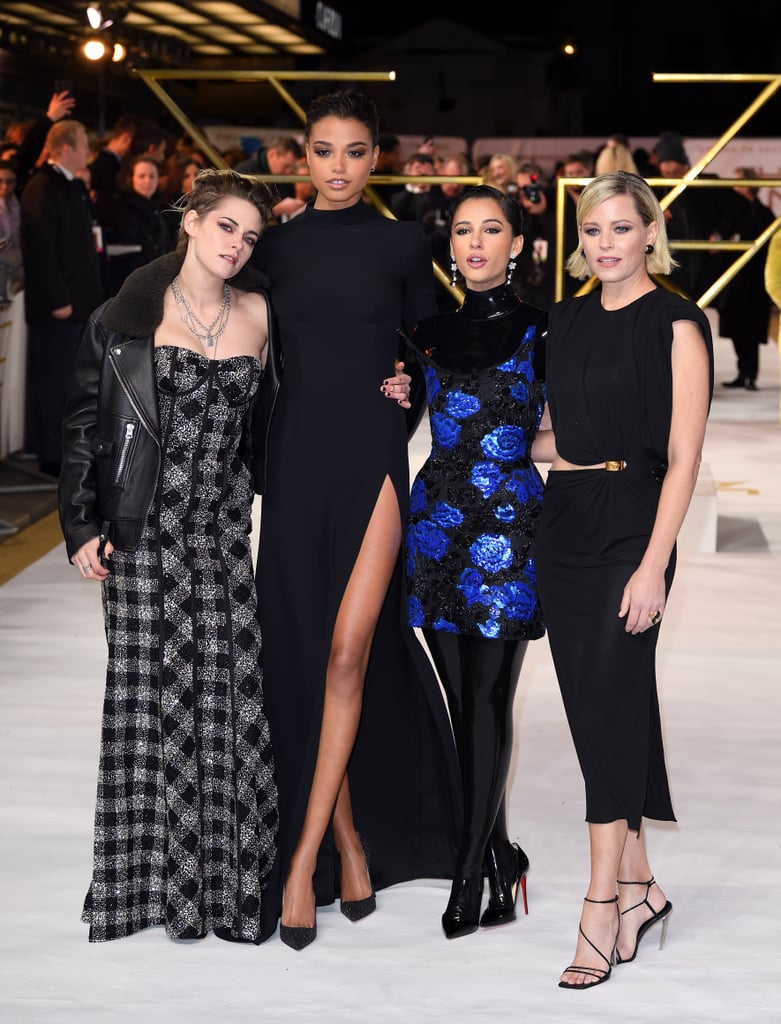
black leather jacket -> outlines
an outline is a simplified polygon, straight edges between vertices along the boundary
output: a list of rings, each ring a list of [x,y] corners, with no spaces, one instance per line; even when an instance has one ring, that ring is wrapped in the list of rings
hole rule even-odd
[[[119,550],[135,550],[154,497],[160,466],[160,438],[157,393],[153,361],[154,332],[162,320],[165,292],[181,265],[181,257],[170,253],[131,273],[117,296],[97,308],[87,323],[74,366],[63,418],[63,459],[59,487],[59,512],[69,560],[84,543],[103,533]],[[257,493],[265,492],[267,443],[270,422],[280,382],[281,362],[273,314],[269,303],[268,347],[262,383],[253,402],[249,426],[245,433],[244,448]],[[267,278],[248,266],[230,281],[235,288],[267,294]]]

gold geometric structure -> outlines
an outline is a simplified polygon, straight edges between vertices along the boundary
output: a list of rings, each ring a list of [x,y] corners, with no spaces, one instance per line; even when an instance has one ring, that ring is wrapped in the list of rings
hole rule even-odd
[[[154,69],[137,69],[136,73],[182,127],[189,134],[216,168],[224,168],[228,166],[222,156],[164,88],[158,83],[168,80],[193,80],[231,81],[235,83],[248,83],[267,82],[272,86],[287,105],[304,124],[306,120],[306,113],[282,83],[288,81],[372,81],[391,82],[396,80],[396,71],[377,72],[238,71],[224,70],[205,71]],[[371,182],[378,184],[434,183],[440,184],[444,181],[479,185],[483,180],[478,176],[439,176],[376,175]],[[436,261],[432,259],[432,266],[435,276],[459,302],[463,302],[464,292],[450,283],[448,276]],[[367,197],[388,219],[397,219],[370,185],[364,190]],[[297,183],[312,179],[302,175],[261,175],[263,181],[277,183]]]
[[[700,159],[680,179],[652,178],[645,179],[651,187],[672,187],[659,202],[663,210],[667,209],[687,188],[779,187],[781,183],[780,179],[700,179],[700,173],[751,119],[781,88],[781,74],[727,74],[653,73],[653,82],[725,83],[766,82],[766,86],[755,99]],[[700,308],[705,308],[758,252],[781,225],[780,216],[755,239],[734,241],[689,240],[670,240],[670,248],[676,250],[736,251],[742,253],[706,290],[696,301]],[[564,293],[564,264],[570,254],[564,252],[565,190],[568,185],[587,184],[591,178],[561,178],[557,181],[556,204],[556,234],[555,301],[561,300]],[[576,294],[584,294],[593,289],[597,282],[595,276],[585,283]],[[670,287],[669,282],[660,279],[661,284]]]

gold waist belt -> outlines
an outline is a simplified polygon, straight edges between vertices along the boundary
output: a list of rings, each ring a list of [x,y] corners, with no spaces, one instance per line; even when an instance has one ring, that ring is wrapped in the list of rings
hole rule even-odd
[[[614,461],[616,460],[610,460],[605,462],[604,466],[606,471],[611,472],[615,472],[623,470],[626,468],[626,462],[622,460]]]

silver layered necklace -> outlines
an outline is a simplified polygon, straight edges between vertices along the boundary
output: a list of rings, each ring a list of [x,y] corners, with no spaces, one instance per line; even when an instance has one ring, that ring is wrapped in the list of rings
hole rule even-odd
[[[208,326],[204,325],[196,315],[179,286],[178,275],[171,282],[171,290],[176,303],[180,310],[180,319],[193,336],[201,342],[206,348],[212,348],[224,332],[227,326],[231,308],[231,291],[228,283],[224,281],[223,299],[215,317]]]

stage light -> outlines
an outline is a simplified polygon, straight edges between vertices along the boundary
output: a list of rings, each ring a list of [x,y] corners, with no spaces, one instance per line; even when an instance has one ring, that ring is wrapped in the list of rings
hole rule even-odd
[[[107,47],[102,41],[95,39],[90,39],[84,44],[83,49],[84,56],[91,61],[97,61],[102,59],[107,53]]]
[[[91,28],[95,31],[101,31],[109,27],[113,24],[113,19],[109,17],[105,19],[99,6],[89,6],[86,11],[87,19]]]
[[[112,62],[116,63],[124,61],[127,56],[127,48],[121,43],[115,43],[113,47],[112,58]]]
[[[99,6],[95,4],[88,6],[86,10],[86,17],[92,30],[100,32],[112,26],[118,26],[124,19],[130,7],[129,3],[118,2]]]

